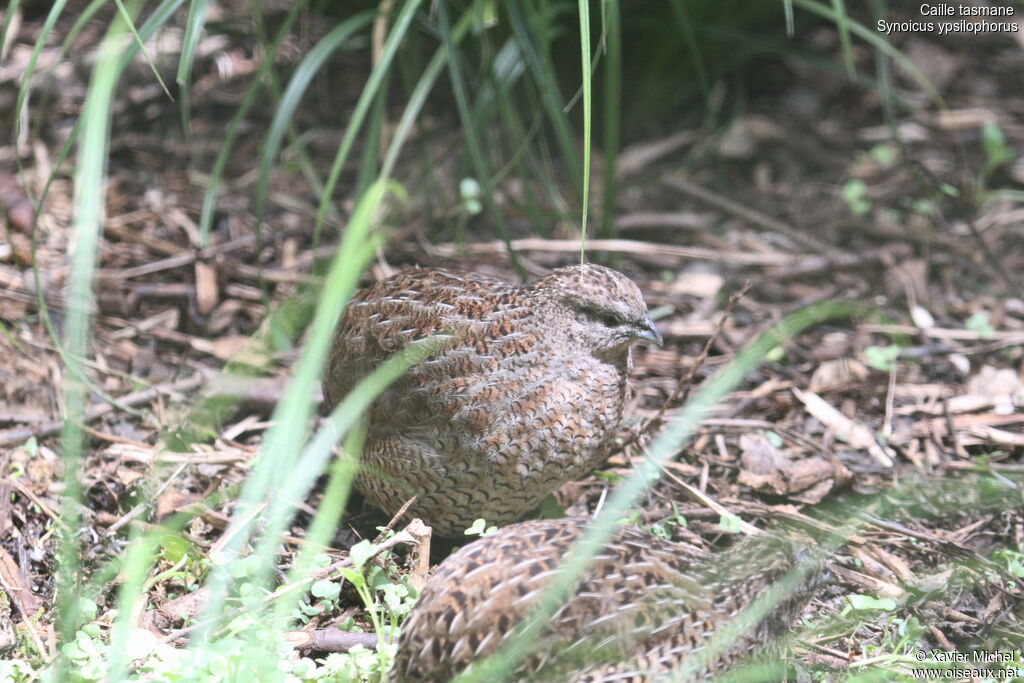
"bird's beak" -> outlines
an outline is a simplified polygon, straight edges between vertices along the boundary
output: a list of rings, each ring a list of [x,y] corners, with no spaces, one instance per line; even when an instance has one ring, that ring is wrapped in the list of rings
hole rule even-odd
[[[659,347],[663,347],[663,340],[662,336],[655,326],[652,320],[646,315],[643,322],[638,325],[636,334],[637,338],[649,341]]]

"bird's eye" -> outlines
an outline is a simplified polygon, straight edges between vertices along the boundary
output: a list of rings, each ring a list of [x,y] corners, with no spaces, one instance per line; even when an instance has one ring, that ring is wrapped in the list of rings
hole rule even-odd
[[[586,312],[591,318],[596,320],[609,327],[615,327],[619,325],[623,322],[619,315],[611,311],[595,309],[588,309]]]

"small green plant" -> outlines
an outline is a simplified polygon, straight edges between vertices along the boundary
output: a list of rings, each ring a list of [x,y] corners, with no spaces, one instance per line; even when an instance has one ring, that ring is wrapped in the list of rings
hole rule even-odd
[[[992,559],[997,562],[1000,562],[1008,574],[1017,578],[1024,578],[1024,553],[1005,548],[994,551]]]
[[[986,164],[981,173],[980,183],[983,187],[991,175],[1000,167],[1012,161],[1015,157],[1015,150],[1007,145],[1006,138],[998,124],[992,121],[986,121],[981,128],[981,145],[986,157]]]
[[[720,516],[719,527],[723,532],[731,534],[737,534],[741,532],[742,526],[742,521],[738,516],[730,514],[724,514]]]
[[[481,199],[481,188],[479,182],[472,178],[467,177],[462,179],[459,184],[459,190],[462,203],[462,208],[467,214],[475,216],[481,213],[483,209],[483,205]]]
[[[983,339],[989,338],[996,332],[991,324],[988,313],[984,311],[978,311],[971,315],[965,323],[965,328],[978,334]]]
[[[896,148],[891,144],[879,144],[872,147],[868,153],[871,159],[884,168],[891,168],[896,161],[897,155]]]
[[[676,503],[672,500],[671,504],[673,513],[657,524],[653,525],[649,529],[652,535],[665,540],[671,540],[673,537],[673,529],[687,527],[688,523],[685,517],[680,511]]]
[[[860,612],[885,611],[892,611],[896,609],[896,602],[890,598],[876,598],[872,596],[860,594],[845,595],[845,598],[847,603],[843,611],[844,616],[851,611]]]
[[[896,344],[892,344],[885,346],[869,346],[864,349],[864,360],[871,368],[885,372],[889,372],[894,368],[897,361],[902,350],[902,347]]]
[[[858,217],[866,215],[871,209],[871,204],[867,197],[867,185],[863,180],[857,179],[851,179],[844,184],[841,190],[841,195],[853,216]]]
[[[396,639],[399,625],[408,615],[418,596],[417,591],[409,584],[407,575],[402,575],[396,580],[391,577],[386,569],[368,561],[375,556],[385,563],[390,557],[390,551],[380,552],[369,540],[363,540],[351,548],[350,557],[353,567],[340,569],[341,575],[353,585],[363,602],[377,637],[377,648],[375,653],[368,653],[359,647],[344,654],[349,658],[335,657],[332,662],[348,661],[346,666],[357,669],[361,676],[369,677],[373,680],[383,679],[390,668],[397,650]],[[372,665],[368,654],[373,656]]]
[[[465,530],[464,534],[468,536],[478,535],[482,537],[497,532],[497,526],[487,526],[486,521],[482,518],[477,518],[469,528]]]

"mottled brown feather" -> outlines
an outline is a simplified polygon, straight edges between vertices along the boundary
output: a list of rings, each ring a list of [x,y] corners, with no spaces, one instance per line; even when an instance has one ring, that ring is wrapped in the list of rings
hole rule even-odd
[[[458,536],[479,517],[497,525],[517,520],[562,483],[585,475],[606,458],[609,442],[617,432],[627,394],[629,346],[640,338],[656,339],[640,290],[624,275],[597,265],[562,268],[529,285],[518,286],[485,276],[422,268],[403,272],[368,287],[353,296],[335,335],[323,384],[326,407],[333,408],[356,384],[387,358],[410,343],[434,335],[449,335],[450,343],[414,367],[383,394],[372,407],[358,488],[373,503],[392,514],[413,495],[418,498],[409,515],[421,517],[441,535]]]
[[[694,653],[706,648],[713,635],[798,563],[805,564],[809,573],[797,588],[739,637],[732,639],[704,665],[676,680],[705,680],[784,633],[824,576],[817,556],[782,539],[767,536],[751,539],[723,553],[711,555],[691,546],[664,541],[639,531],[623,528],[604,546],[533,649],[515,672],[514,680],[559,681],[646,681],[671,673],[678,677]],[[394,682],[450,680],[472,664],[497,651],[535,604],[536,598],[556,573],[570,546],[584,531],[586,519],[563,519],[520,522],[467,545],[445,560],[431,577],[403,628],[391,677]]]

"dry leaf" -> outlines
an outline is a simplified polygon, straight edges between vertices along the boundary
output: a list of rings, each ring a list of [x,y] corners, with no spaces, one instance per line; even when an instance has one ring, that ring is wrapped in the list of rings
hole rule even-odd
[[[854,448],[865,449],[884,467],[892,467],[894,463],[892,449],[884,448],[877,443],[871,431],[864,425],[843,415],[837,409],[813,392],[806,392],[794,387],[792,391],[797,398],[803,403],[810,414],[821,422],[835,431],[837,437]]]

